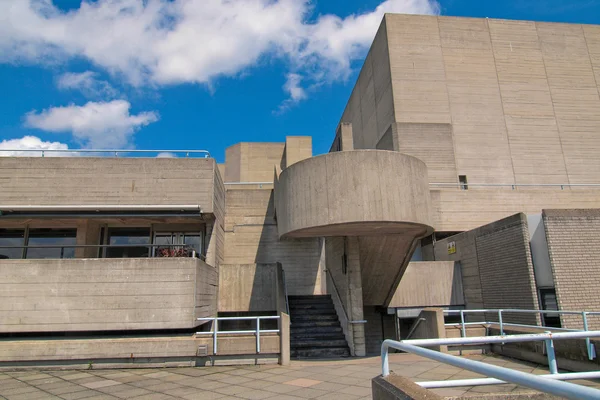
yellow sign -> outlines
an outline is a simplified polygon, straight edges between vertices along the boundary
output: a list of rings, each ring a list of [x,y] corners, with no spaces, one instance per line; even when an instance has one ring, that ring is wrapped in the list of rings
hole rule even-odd
[[[449,254],[455,254],[456,252],[456,245],[454,241],[450,242],[449,241],[447,247],[448,253]]]

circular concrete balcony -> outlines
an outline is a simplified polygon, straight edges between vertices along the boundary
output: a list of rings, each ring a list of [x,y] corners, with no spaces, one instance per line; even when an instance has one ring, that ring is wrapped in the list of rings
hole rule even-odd
[[[427,169],[425,163],[416,158],[393,151],[369,150],[358,150],[330,153],[301,161],[283,170],[275,184],[275,204],[280,237],[363,236],[401,234],[416,238],[432,233]]]

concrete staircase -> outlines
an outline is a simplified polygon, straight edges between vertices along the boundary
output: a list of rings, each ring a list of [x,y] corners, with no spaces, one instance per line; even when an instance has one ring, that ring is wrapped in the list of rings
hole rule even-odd
[[[291,358],[327,358],[350,357],[350,352],[330,295],[315,295],[313,296],[289,296],[289,301],[291,324],[290,338]]]

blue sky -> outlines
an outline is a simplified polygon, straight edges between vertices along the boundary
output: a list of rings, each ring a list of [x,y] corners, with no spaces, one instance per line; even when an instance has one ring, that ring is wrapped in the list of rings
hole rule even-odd
[[[333,0],[308,2],[300,0],[239,0],[227,3],[199,1],[185,7],[177,1],[169,2],[130,0],[91,2],[80,9],[80,1],[43,1],[3,0],[0,4],[0,106],[0,148],[70,148],[207,149],[219,162],[223,161],[225,148],[240,141],[283,141],[286,135],[312,135],[315,155],[328,151],[336,127],[383,11],[438,13],[445,15],[600,24],[600,1],[578,0],[567,2],[554,0],[538,1],[515,0],[499,1],[444,0],[437,2],[425,0]]]

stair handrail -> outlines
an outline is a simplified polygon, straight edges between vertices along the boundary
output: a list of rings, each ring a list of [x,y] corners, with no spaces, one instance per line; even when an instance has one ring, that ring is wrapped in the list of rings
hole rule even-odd
[[[344,302],[343,302],[338,290],[337,286],[333,277],[327,268],[323,269],[329,276],[334,288],[335,294],[338,299],[345,317],[346,321],[348,321],[348,323],[353,323],[348,316],[347,312],[345,308]]]
[[[413,334],[416,330],[420,324],[422,322],[426,320],[425,318],[420,317],[413,323],[406,338],[403,340],[407,340],[410,339]]]
[[[286,314],[289,315],[290,315],[289,307],[289,303],[287,287],[286,279],[285,275],[285,271],[283,268],[281,269],[282,275],[283,287],[284,291],[285,303]]]

